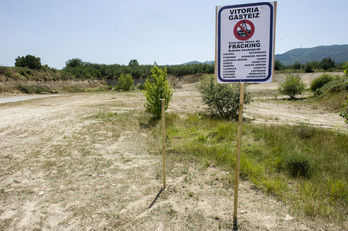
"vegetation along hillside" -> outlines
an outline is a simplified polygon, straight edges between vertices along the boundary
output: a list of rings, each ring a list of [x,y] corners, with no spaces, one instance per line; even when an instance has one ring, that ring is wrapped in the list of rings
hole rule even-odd
[[[307,62],[320,61],[324,58],[328,57],[332,58],[335,62],[337,64],[345,62],[348,60],[348,45],[332,45],[330,46],[319,46],[311,48],[301,48],[293,49],[282,54],[275,55],[275,59],[280,61],[283,65],[291,65],[297,62],[304,64]]]

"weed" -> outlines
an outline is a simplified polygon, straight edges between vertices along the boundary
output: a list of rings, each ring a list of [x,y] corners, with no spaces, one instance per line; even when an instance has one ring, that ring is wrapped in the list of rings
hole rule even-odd
[[[76,86],[65,86],[61,88],[61,91],[69,93],[79,93],[84,92],[84,89],[80,88]]]
[[[171,219],[176,217],[178,213],[173,207],[171,204],[167,207],[169,207],[167,211],[167,214]]]
[[[104,110],[100,111],[98,111],[93,117],[97,119],[106,119],[118,117],[116,116],[118,115],[117,112],[108,112]]]
[[[303,125],[298,126],[300,127],[295,127],[294,132],[294,134],[302,139],[307,139],[312,138],[316,131],[316,129],[315,128]]]

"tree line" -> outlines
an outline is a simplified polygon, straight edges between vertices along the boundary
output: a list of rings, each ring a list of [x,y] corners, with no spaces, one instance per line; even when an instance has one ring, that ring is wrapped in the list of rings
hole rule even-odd
[[[99,78],[102,79],[118,79],[122,75],[126,75],[130,74],[134,78],[146,78],[151,75],[151,69],[154,66],[158,66],[155,61],[154,65],[140,65],[136,59],[130,60],[129,65],[112,64],[110,65],[85,62],[78,58],[74,58],[67,61],[65,67],[61,71],[71,75],[79,79]],[[180,65],[171,65],[159,66],[159,67],[167,69],[167,74],[177,76],[182,76],[192,74],[203,73],[210,74],[214,73],[214,64],[198,63],[200,64]],[[30,55],[29,55],[16,58],[15,67],[24,67],[35,70],[39,70],[43,68],[40,58]]]
[[[289,70],[296,70],[303,71],[307,73],[314,72],[317,70],[329,71],[334,69],[339,70],[343,70],[344,68],[343,67],[344,63],[339,64],[335,65],[335,61],[330,57],[326,57],[328,58],[324,58],[320,61],[313,61],[302,64],[296,61],[293,65],[289,65],[287,66],[282,64],[280,60],[275,60],[275,63],[274,68],[276,71]]]
[[[151,75],[151,68],[158,65],[155,61],[154,65],[140,65],[136,59],[130,60],[129,65],[112,64],[110,65],[85,62],[78,58],[74,58],[67,61],[65,66],[61,71],[78,79],[88,79],[92,78],[107,79],[117,79],[122,75],[126,75],[130,74],[134,79],[145,78]],[[280,71],[293,70],[297,71],[312,72],[319,70],[329,71],[334,69],[343,70],[343,64],[335,65],[335,61],[329,57],[319,61],[314,61],[303,64],[296,62],[292,65],[287,66],[282,64],[279,60],[275,60],[275,70]],[[177,65],[172,65],[158,66],[166,69],[168,75],[178,76],[191,75],[199,73],[212,74],[214,73],[214,63],[210,64],[206,63],[197,63],[199,64]],[[32,69],[39,70],[48,65],[42,66],[40,58],[30,55],[29,55],[16,58],[15,67],[26,67]]]
[[[89,78],[93,76],[95,77],[111,79],[118,79],[121,75],[125,75],[130,74],[134,78],[145,78],[151,75],[151,69],[154,66],[158,66],[156,62],[152,65],[140,65],[136,59],[130,60],[129,64],[127,65],[114,64],[110,65],[89,63],[90,62],[83,62],[81,59],[75,58],[66,62],[66,66],[61,70],[67,72],[73,75],[77,78]],[[210,74],[214,73],[214,64],[201,64],[181,65],[173,65],[159,66],[163,68],[166,67],[168,75],[181,76],[192,74],[203,73]]]

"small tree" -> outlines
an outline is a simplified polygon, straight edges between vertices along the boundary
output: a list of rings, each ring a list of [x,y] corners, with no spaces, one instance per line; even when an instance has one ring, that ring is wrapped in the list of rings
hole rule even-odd
[[[31,69],[40,69],[42,68],[41,59],[32,55],[26,55],[24,58],[24,56],[16,58],[15,61],[16,61],[15,64],[16,67],[27,67]]]
[[[66,68],[72,68],[82,66],[84,65],[84,63],[81,59],[77,58],[75,58],[68,60],[66,63]]]
[[[161,99],[165,99],[165,110],[167,110],[169,105],[170,100],[173,94],[173,91],[167,79],[166,80],[167,75],[167,71],[166,69],[162,69],[156,66],[154,66],[151,70],[152,74],[150,78],[147,78],[144,86],[145,90],[144,93],[146,100],[145,106],[148,111],[153,114],[155,118],[160,118],[161,114]]]
[[[302,66],[301,63],[300,63],[296,61],[295,62],[293,65],[293,68],[296,69],[301,69]]]
[[[128,74],[124,75],[122,73],[118,79],[118,82],[116,88],[118,90],[129,91],[133,88],[134,84],[134,81],[131,74]]]
[[[314,69],[311,63],[307,62],[305,65],[305,69],[304,67],[306,73],[309,73],[314,72]]]
[[[330,58],[323,58],[321,62],[320,63],[320,67],[324,69],[325,70],[327,70],[333,67],[335,67],[335,63],[333,59],[329,57]]]
[[[289,75],[288,77],[287,75],[285,82],[281,83],[279,87],[280,94],[281,93],[287,95],[289,95],[291,99],[295,98],[296,95],[302,95],[305,89],[305,84],[304,84],[299,76],[295,76]]]
[[[274,69],[277,70],[281,70],[285,69],[284,65],[282,64],[280,60],[275,60]]]
[[[215,116],[219,116],[223,118],[230,119],[238,119],[238,113],[240,97],[240,84],[236,83],[230,84],[220,84],[216,83],[213,75],[207,75],[203,76],[198,86],[198,88],[202,95],[202,99],[204,103],[208,106],[208,110],[211,115]],[[251,98],[245,90],[244,104],[250,104]]]

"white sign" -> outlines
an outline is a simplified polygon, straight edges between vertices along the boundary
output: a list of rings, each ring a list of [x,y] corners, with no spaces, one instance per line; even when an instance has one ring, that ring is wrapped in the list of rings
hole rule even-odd
[[[272,78],[274,62],[274,43],[276,2],[262,2],[258,3],[254,3],[238,5],[216,7],[216,64],[215,68],[216,78],[218,83],[238,82],[272,82]]]

